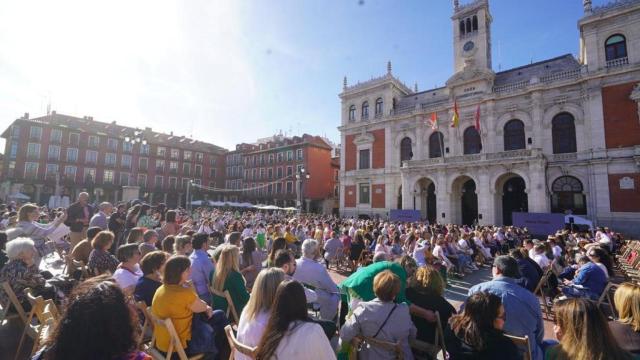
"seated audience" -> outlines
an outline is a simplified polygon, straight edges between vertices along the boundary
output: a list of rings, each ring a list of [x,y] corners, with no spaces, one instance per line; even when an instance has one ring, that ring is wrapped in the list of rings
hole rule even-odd
[[[252,237],[248,237],[243,240],[243,246],[240,258],[240,270],[246,281],[246,286],[251,289],[258,274],[262,269],[262,262],[264,259],[262,253],[257,248],[256,241]]]
[[[208,235],[204,233],[196,233],[192,239],[192,246],[194,250],[189,257],[192,265],[191,279],[198,295],[201,299],[210,304],[211,300],[211,294],[209,288],[209,279],[215,268],[213,263],[207,252],[208,246]]]
[[[216,265],[215,271],[211,282],[214,289],[221,292],[227,290],[231,297],[235,309],[238,314],[241,313],[249,299],[249,294],[247,291],[245,281],[239,270],[239,248],[232,245],[221,245],[222,249],[219,260]],[[226,299],[213,294],[212,303],[216,309],[220,309],[226,311],[228,305]]]
[[[631,354],[622,349],[618,344],[621,339],[615,339],[607,324],[606,319],[599,309],[596,303],[587,299],[569,299],[556,303],[554,333],[559,341],[558,345],[546,349],[546,359],[559,360],[628,360],[633,358]]]
[[[590,261],[597,265],[601,269],[602,269],[608,280],[609,277],[614,275],[614,270],[612,261],[607,252],[607,251],[598,246],[592,247],[587,250],[587,256],[589,257]]]
[[[90,254],[92,250],[92,240],[102,229],[96,226],[97,227],[90,227],[87,231],[87,238],[82,240],[72,249],[71,254],[72,259],[77,261],[81,261],[85,264],[88,264]]]
[[[94,275],[99,275],[107,272],[114,273],[119,263],[118,259],[108,252],[114,241],[114,233],[107,231],[101,231],[93,238],[92,243],[93,250],[91,251],[88,262],[88,268],[92,271]]]
[[[305,303],[305,296],[303,286],[296,281],[284,280],[278,287],[269,320],[258,346],[256,359],[264,360],[283,359],[292,359],[319,360],[336,359],[335,352],[324,333],[321,326],[310,320]]]
[[[6,244],[8,239],[7,238],[6,232],[2,231],[0,231],[0,269],[8,262],[8,258],[6,254]]]
[[[414,276],[410,278],[406,292],[406,297],[411,303],[426,309],[437,311],[439,314],[442,326],[446,325],[451,315],[457,313],[455,309],[444,297],[444,283],[440,275],[438,270],[430,266],[421,266],[416,272]],[[417,329],[417,339],[431,343],[433,343],[435,336],[435,323],[429,322],[423,318],[416,316],[412,316],[412,320]]]
[[[166,219],[164,223],[161,227],[162,233],[166,236],[172,236],[177,235],[180,229],[180,225],[177,224],[177,212],[174,210],[170,210],[166,212]]]
[[[522,280],[521,285],[530,291],[534,292],[543,274],[538,271],[537,265],[534,261],[529,261],[525,258],[526,252],[521,251],[521,249],[515,248],[517,249],[512,249],[509,253],[511,257],[515,259],[517,263],[519,272]],[[532,265],[536,264],[536,266]]]
[[[275,266],[275,260],[276,252],[279,250],[286,249],[287,247],[287,243],[285,239],[280,237],[273,240],[273,241],[270,248],[269,254],[267,260],[267,267],[270,267]]]
[[[618,320],[609,322],[609,327],[619,345],[625,350],[637,355],[640,354],[640,285],[629,282],[625,282],[616,289],[614,296],[614,301],[615,307],[618,313]]]
[[[324,247],[325,252],[324,253],[325,265],[328,269],[331,261],[334,261],[337,255],[338,249],[342,247],[342,244],[336,232],[332,230],[331,237],[325,242]]]
[[[531,345],[533,360],[540,360],[544,357],[540,346],[543,340],[544,330],[540,303],[538,298],[529,291],[518,284],[518,280],[520,276],[517,263],[514,259],[508,256],[503,255],[495,258],[492,270],[493,280],[484,282],[471,287],[468,294],[470,296],[478,292],[487,292],[496,295],[501,298],[502,305],[505,311],[506,317],[504,324],[504,331],[509,334],[522,337],[527,335]]]
[[[156,244],[158,241],[158,233],[154,230],[145,230],[143,237],[143,242],[139,244],[139,250],[142,256],[143,256],[150,252],[157,250]]]
[[[43,349],[38,352],[33,359],[38,360],[97,359],[120,360],[152,360],[151,356],[137,349],[137,342],[139,334],[137,319],[134,312],[130,310],[125,300],[125,296],[121,289],[107,276],[99,276],[85,281],[77,286],[73,291],[60,319],[53,325],[53,329],[45,340]]]
[[[295,273],[297,266],[296,260],[290,250],[282,249],[277,251],[275,258],[274,266],[281,269],[285,272],[285,279],[289,280],[293,280],[293,276]],[[306,287],[304,289],[307,303],[313,303],[317,302],[317,294],[312,290]]]
[[[389,270],[384,270],[375,276],[373,285],[376,298],[371,301],[360,302],[346,322],[340,330],[340,337],[343,342],[349,342],[356,337],[369,337],[395,343],[399,342],[404,354],[404,359],[413,359],[409,341],[416,338],[416,329],[411,320],[408,306],[403,303],[397,305],[394,301],[400,290],[401,285],[399,277]],[[373,345],[364,347],[359,352],[358,359],[396,359],[396,354]]]
[[[144,301],[147,306],[151,306],[153,297],[158,287],[162,286],[162,271],[163,273],[165,263],[170,255],[162,251],[154,251],[146,254],[140,261],[140,266],[143,276],[139,278],[134,291],[134,297],[136,301]]]
[[[504,335],[503,330],[507,317],[505,309],[501,301],[500,297],[486,292],[476,292],[467,299],[461,314],[453,315],[445,331],[445,344],[451,360],[484,359],[518,360],[522,358],[516,345]]]
[[[259,343],[269,320],[272,311],[275,298],[275,294],[279,284],[285,279],[285,272],[278,268],[269,268],[261,271],[256,278],[250,298],[240,316],[237,333],[237,339],[243,344],[252,347],[256,347]],[[251,360],[246,356],[236,352],[235,360]]]
[[[141,258],[141,255],[137,244],[126,244],[119,247],[117,251],[117,256],[120,263],[113,274],[113,277],[118,285],[122,288],[126,295],[130,295],[133,294],[134,290],[139,278],[140,278],[144,275],[140,269],[139,262]]]
[[[606,286],[608,280],[604,271],[595,264],[590,261],[588,257],[581,256],[578,261],[579,267],[573,280],[564,280],[565,287],[562,288],[563,294],[568,297],[586,297],[592,300],[597,300]]]
[[[182,256],[189,256],[193,249],[192,244],[192,237],[189,235],[182,235],[175,238],[174,249],[174,254]]]
[[[547,270],[547,268],[552,264],[546,255],[546,249],[545,245],[540,243],[534,246],[534,255],[532,258],[543,270]]]
[[[130,229],[127,239],[126,243],[129,244],[133,243],[138,244],[142,243],[145,230],[144,228],[138,227],[137,227]]]
[[[224,328],[228,323],[223,311],[213,309],[200,299],[195,291],[187,285],[191,271],[191,263],[187,257],[178,255],[172,257],[166,262],[163,275],[163,284],[157,289],[152,302],[152,311],[154,315],[162,319],[170,318],[187,355],[204,354],[206,359],[211,359],[218,355],[221,359],[229,357],[223,353],[228,346],[224,332]],[[168,351],[171,342],[169,334],[164,327],[154,326],[154,334],[158,349],[164,352]]]

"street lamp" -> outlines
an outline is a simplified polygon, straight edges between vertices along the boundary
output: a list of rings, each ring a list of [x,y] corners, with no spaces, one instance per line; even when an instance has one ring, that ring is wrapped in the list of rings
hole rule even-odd
[[[306,170],[304,167],[301,167],[297,174],[296,172],[295,177],[298,183],[298,207],[300,212],[302,212],[303,207],[303,203],[302,205],[304,199],[303,194],[304,187],[303,185],[305,180],[309,180],[311,175]]]
[[[125,136],[124,141],[131,144],[140,143],[143,145],[147,145],[147,140],[142,137],[143,134],[141,130],[135,129],[132,136],[130,135]]]

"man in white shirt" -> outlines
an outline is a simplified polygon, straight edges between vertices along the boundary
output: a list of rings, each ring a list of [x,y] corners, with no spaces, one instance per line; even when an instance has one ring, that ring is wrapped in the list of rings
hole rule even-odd
[[[545,245],[543,244],[537,244],[534,248],[534,256],[531,258],[544,270],[546,270],[550,265],[551,264],[545,253]]]
[[[338,304],[340,300],[339,290],[337,286],[331,278],[325,267],[315,260],[318,254],[318,242],[312,239],[308,239],[303,242],[302,247],[303,257],[297,261],[297,268],[293,277],[304,284],[313,287],[318,297],[318,302],[320,306],[320,318],[323,320],[334,320],[337,314]]]

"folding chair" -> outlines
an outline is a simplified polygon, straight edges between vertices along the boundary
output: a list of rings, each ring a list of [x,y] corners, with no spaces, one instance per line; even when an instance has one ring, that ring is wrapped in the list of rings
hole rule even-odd
[[[238,352],[252,359],[256,358],[257,347],[251,347],[241,343],[238,341],[233,332],[231,325],[225,326],[225,331],[231,350],[230,360],[235,359],[235,352]]]
[[[428,354],[431,359],[436,359],[438,354],[441,350],[444,358],[446,355],[446,348],[444,340],[444,336],[440,317],[439,312],[435,311],[436,320],[435,327],[436,325],[435,337],[433,343],[431,343],[419,340],[413,340],[410,344],[413,351],[414,349],[414,356],[417,351],[418,354],[423,353]],[[415,359],[423,359],[419,354]]]
[[[142,322],[141,329],[141,333],[137,343],[139,350],[142,346],[142,345],[150,341],[153,335],[153,324],[150,319],[147,309],[147,304],[143,301],[139,301],[135,303],[136,307],[139,311],[144,317],[144,321]]]
[[[229,292],[228,290],[221,291],[214,289],[214,287],[210,285],[210,292],[214,295],[222,298],[226,300],[227,304],[227,308],[225,313],[228,319],[235,324],[239,324],[239,317]]]
[[[18,315],[24,324],[28,323],[27,322],[27,315],[22,305],[18,300],[16,295],[8,282],[3,282],[1,285],[1,290],[7,295],[8,301],[4,304],[2,304],[2,309],[0,312],[0,324],[2,321],[10,319]],[[17,314],[12,314],[8,311],[10,311],[11,306],[13,306]]]
[[[530,343],[528,335],[526,335],[523,337],[514,336],[514,335],[505,334],[506,337],[510,339],[513,343],[521,349],[525,349],[523,356],[523,360],[532,360],[532,357]]]
[[[544,290],[549,287],[548,284],[548,279],[552,272],[551,267],[546,271],[545,271],[534,291],[533,294],[541,299],[542,303],[541,304],[543,310],[548,319],[551,319],[552,309],[551,305],[547,302]]]
[[[59,317],[58,311],[56,306],[52,300],[45,300],[40,296],[36,297],[31,293],[31,289],[25,289],[25,293],[30,303],[32,308],[30,312],[18,346],[16,350],[15,359],[18,359],[26,336],[33,338],[33,344],[29,358],[31,358],[39,346],[41,340],[46,339],[53,324]],[[32,321],[35,315],[37,322]]]
[[[160,319],[153,314],[150,307],[146,311],[149,316],[150,320],[154,327],[164,328],[168,333],[170,337],[170,343],[165,356],[161,353],[163,352],[157,348],[155,330],[148,348],[146,352],[152,356],[156,360],[171,360],[174,352],[177,353],[180,360],[198,360],[203,358],[205,354],[200,354],[188,357],[182,345],[179,337],[170,318],[166,319]]]
[[[404,353],[401,347],[400,342],[395,343],[374,338],[370,337],[361,337],[359,336],[354,338],[351,342],[351,350],[349,354],[349,360],[358,360],[358,350],[360,343],[364,341],[371,346],[383,349],[394,353],[394,360],[404,360]]]
[[[602,293],[597,302],[598,307],[601,308],[601,306],[605,304],[609,306],[614,319],[617,319],[618,317],[617,311],[612,300],[611,293],[615,291],[621,284],[615,284],[609,281]],[[606,299],[606,304],[605,302]]]

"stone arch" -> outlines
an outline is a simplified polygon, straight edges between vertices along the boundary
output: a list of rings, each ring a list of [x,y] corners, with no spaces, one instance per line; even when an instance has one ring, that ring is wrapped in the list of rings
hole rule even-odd
[[[491,193],[493,197],[494,205],[494,223],[504,225],[512,225],[511,211],[528,211],[528,194],[530,190],[530,182],[526,173],[517,169],[511,169],[507,171],[498,173],[493,176],[491,180]],[[513,193],[506,194],[504,188],[508,182],[515,182],[519,185],[518,181],[513,179],[521,179],[523,187],[522,194],[518,189]],[[513,204],[518,202],[518,207]],[[505,212],[505,204],[507,207]],[[514,186],[510,184],[511,188]]]
[[[503,129],[507,122],[513,119],[517,119],[522,121],[525,126],[525,135],[528,135],[533,129],[533,123],[530,114],[524,111],[516,110],[517,111],[508,112],[500,116],[496,122],[495,128],[496,134],[502,135]]]
[[[437,219],[437,200],[436,196],[437,185],[434,179],[429,176],[420,176],[414,181],[414,185],[412,190],[414,200],[414,208],[420,211],[422,219],[427,219],[431,222],[435,222]]]
[[[570,113],[574,118],[576,125],[583,125],[584,121],[584,114],[582,110],[578,105],[571,103],[565,103],[563,104],[557,104],[552,106],[545,110],[543,118],[543,124],[545,128],[551,128],[551,124],[554,117],[558,114],[564,112]]]
[[[412,143],[412,147],[416,148],[415,147],[417,143],[416,139],[417,139],[415,134],[414,131],[403,130],[396,133],[393,139],[393,144],[395,149],[399,152],[400,148],[400,143],[402,139],[406,137],[410,138]]]
[[[449,175],[447,181],[447,192],[452,194],[455,189],[455,185],[459,185],[460,184],[456,184],[456,180],[460,179],[462,177],[467,177],[473,180],[477,184],[479,184],[479,177],[474,174],[469,173],[465,172],[456,172]]]

